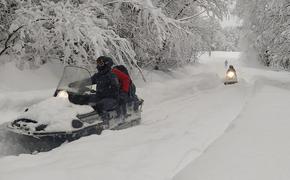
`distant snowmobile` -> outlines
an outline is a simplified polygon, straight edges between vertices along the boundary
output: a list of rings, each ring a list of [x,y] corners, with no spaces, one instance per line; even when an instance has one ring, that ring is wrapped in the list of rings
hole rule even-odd
[[[235,70],[233,66],[231,65],[230,65],[228,70],[227,70],[225,79],[224,84],[227,85],[234,84],[238,82],[237,79],[237,75]]]
[[[25,147],[31,149],[31,151],[47,151],[62,144],[67,141],[71,141],[93,134],[101,134],[102,130],[109,129],[113,130],[122,129],[139,124],[141,120],[141,115],[143,100],[136,97],[130,97],[130,101],[126,105],[127,111],[125,115],[122,111],[121,104],[104,113],[98,114],[90,105],[80,105],[71,103],[70,99],[76,95],[83,95],[97,92],[91,86],[81,87],[69,87],[70,82],[74,82],[91,77],[91,75],[87,69],[74,66],[68,66],[64,68],[63,75],[60,81],[53,97],[43,101],[28,108],[15,120],[8,125],[8,129],[11,133],[19,138],[19,142]]]

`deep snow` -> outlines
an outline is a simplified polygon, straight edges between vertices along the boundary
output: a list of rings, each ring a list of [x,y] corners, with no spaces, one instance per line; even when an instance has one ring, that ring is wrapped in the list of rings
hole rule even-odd
[[[260,69],[245,67],[244,63],[239,63],[240,66],[244,66],[240,68],[240,76],[244,78],[251,87],[250,96],[244,108],[236,119],[231,124],[224,135],[222,136],[206,150],[204,154],[191,163],[173,178],[175,180],[189,180],[193,179],[212,180],[212,179],[219,180],[258,180],[256,179],[271,180],[275,179],[284,180],[288,180],[290,177],[289,167],[290,169],[290,156],[289,152],[290,148],[289,136],[290,122],[289,123],[290,112],[288,108],[290,104],[290,74],[287,72],[277,72],[264,69]]]
[[[55,97],[51,97],[47,99],[40,102],[29,107],[29,110],[21,113],[20,114],[17,118],[18,119],[23,119],[21,118],[27,119],[38,120],[38,124],[36,124],[30,123],[27,127],[34,129],[40,124],[49,124],[46,129],[46,132],[50,132],[63,131],[63,129],[70,131],[74,130],[72,126],[71,125],[71,120],[73,119],[77,119],[76,115],[81,114],[85,114],[91,112],[95,111],[94,110],[91,106],[87,105],[77,105],[70,102],[67,98]]]
[[[191,177],[199,177],[211,179],[222,179],[226,169],[231,166],[231,175],[235,175],[248,179],[243,173],[247,167],[251,167],[246,159],[240,164],[245,168],[237,168],[223,159],[227,159],[230,163],[237,154],[237,161],[247,155],[255,157],[259,165],[259,158],[272,161],[266,157],[270,151],[263,149],[269,147],[271,142],[264,139],[264,146],[259,146],[266,156],[257,156],[255,149],[249,148],[252,144],[242,139],[252,139],[256,143],[267,134],[270,127],[274,127],[269,134],[275,134],[283,126],[283,130],[272,139],[276,140],[283,135],[287,138],[287,117],[290,117],[287,111],[288,95],[289,73],[283,72],[274,72],[264,69],[259,69],[247,67],[242,63],[238,62],[239,53],[214,52],[211,57],[205,56],[201,57],[201,63],[176,70],[169,73],[155,72],[146,72],[148,83],[137,82],[139,87],[138,93],[145,101],[143,116],[141,125],[120,131],[106,131],[100,136],[94,135],[66,144],[49,152],[34,155],[24,154],[17,156],[7,156],[0,158],[0,179],[17,179],[25,177],[25,179],[85,179],[117,179],[136,180],[149,179],[153,180],[172,179],[194,179]],[[11,96],[6,99],[7,106],[16,107],[19,111],[26,106],[48,96],[47,90],[38,91],[42,96],[30,96],[31,102],[23,100],[20,92],[8,92],[15,93],[16,100]],[[231,86],[224,86],[222,80],[226,70],[223,63],[226,58],[235,66],[238,72],[239,83]],[[5,122],[15,116],[16,112],[5,108],[4,104],[0,111],[6,112],[5,119],[1,117],[0,121]],[[280,166],[285,175],[289,177],[286,171],[288,164],[286,160]],[[280,113],[281,123],[275,123],[277,118],[270,113]],[[276,152],[281,153],[279,157],[287,157],[287,149]],[[260,124],[265,117],[268,123],[262,129]],[[9,148],[0,148],[2,155],[8,152]],[[238,144],[235,139],[242,141],[248,148]],[[213,173],[214,165],[218,165],[220,169]],[[255,166],[255,158],[252,158],[251,166]],[[230,137],[228,141],[223,140],[226,136]],[[275,142],[277,146],[283,140]],[[268,95],[273,95],[268,102]],[[279,104],[283,96],[283,104]],[[229,145],[233,150],[228,151]],[[241,153],[236,154],[234,149]],[[260,172],[265,169],[261,166]],[[211,160],[218,161],[213,164]],[[224,142],[218,145],[220,140]],[[285,148],[290,147],[286,143]],[[262,114],[263,110],[268,113]],[[272,101],[277,103],[267,103]],[[249,135],[244,137],[244,133]]]
[[[221,180],[245,180],[258,180],[256,179],[271,180],[275,179],[284,180],[289,179],[290,175],[289,169],[290,165],[290,153],[289,130],[290,126],[289,119],[290,113],[288,109],[290,98],[289,89],[280,88],[264,82],[266,84],[258,85],[253,93],[252,97],[245,108],[238,117],[231,125],[223,136],[219,139],[199,158],[193,162],[176,176],[173,180],[188,180],[195,179],[210,180],[214,179]]]

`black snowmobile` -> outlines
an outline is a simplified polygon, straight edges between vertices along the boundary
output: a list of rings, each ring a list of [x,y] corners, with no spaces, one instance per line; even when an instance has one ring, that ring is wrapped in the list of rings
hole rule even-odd
[[[77,105],[69,100],[76,95],[85,95],[93,93],[96,93],[96,87],[90,86],[80,87],[69,87],[69,84],[84,79],[89,79],[91,75],[88,70],[80,67],[72,66],[66,66],[61,79],[55,92],[53,97],[43,101],[28,108],[15,120],[8,125],[8,129],[12,134],[18,138],[18,142],[23,146],[33,151],[47,151],[60,145],[65,142],[69,142],[92,134],[101,134],[102,131],[106,129],[115,130],[122,129],[140,124],[143,100],[138,98],[136,95],[130,98],[129,102],[125,105],[119,104],[113,107],[108,111],[99,114],[90,105]],[[121,106],[126,106],[126,113],[122,112]]]

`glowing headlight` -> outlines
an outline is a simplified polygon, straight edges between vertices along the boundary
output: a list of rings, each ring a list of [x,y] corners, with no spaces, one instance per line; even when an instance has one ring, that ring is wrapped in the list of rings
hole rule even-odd
[[[57,95],[57,97],[64,98],[68,98],[68,93],[67,92],[63,90],[64,91],[59,91]]]
[[[234,72],[230,71],[227,73],[227,77],[232,78],[234,78],[235,74]]]

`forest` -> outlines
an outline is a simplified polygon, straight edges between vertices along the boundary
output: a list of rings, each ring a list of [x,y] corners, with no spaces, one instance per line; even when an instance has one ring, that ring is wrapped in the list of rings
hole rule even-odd
[[[5,61],[15,61],[19,69],[36,68],[48,62],[59,62],[89,67],[93,64],[98,56],[103,55],[112,57],[117,64],[125,64],[130,70],[144,68],[165,69],[178,67],[188,63],[197,62],[199,55],[213,51],[250,51],[255,55],[255,59],[267,66],[289,69],[290,29],[290,3],[286,0],[273,0],[269,1],[257,0],[236,1],[232,0],[114,0],[51,0],[47,1],[41,0],[0,0],[0,7],[0,57]],[[242,23],[234,27],[222,27],[221,22],[231,16],[236,16],[240,18]]]

